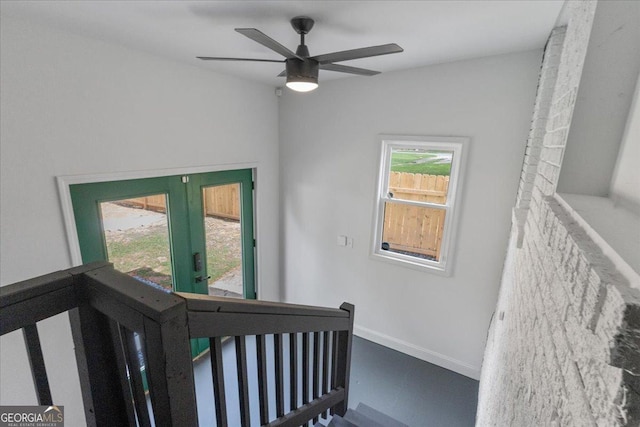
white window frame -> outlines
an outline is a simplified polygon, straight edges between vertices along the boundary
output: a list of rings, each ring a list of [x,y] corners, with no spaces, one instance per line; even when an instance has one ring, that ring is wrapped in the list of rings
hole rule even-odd
[[[396,135],[380,135],[381,149],[380,161],[374,211],[371,251],[372,258],[442,275],[449,276],[452,272],[455,237],[459,215],[460,198],[466,159],[465,153],[469,138],[465,137],[404,136]],[[392,149],[414,149],[416,148],[430,150],[444,150],[453,152],[446,203],[442,204],[394,199],[389,197],[389,178]],[[446,211],[439,261],[434,261],[381,249],[384,220],[385,202],[401,203],[423,207],[442,209]]]

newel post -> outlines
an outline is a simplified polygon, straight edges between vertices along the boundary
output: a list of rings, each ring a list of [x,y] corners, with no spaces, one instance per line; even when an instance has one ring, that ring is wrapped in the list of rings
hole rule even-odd
[[[336,349],[337,347],[334,376],[335,381],[334,388],[342,387],[344,390],[344,400],[337,404],[333,409],[333,413],[342,416],[345,414],[348,408],[349,383],[351,359],[352,341],[355,309],[354,305],[344,302],[339,309],[349,312],[349,325],[348,330],[338,331],[336,334]]]
[[[161,322],[157,322],[147,318],[144,319],[145,346],[148,368],[148,376],[156,426],[161,427],[198,426],[195,387],[190,349],[189,331],[187,318],[186,303],[183,303],[175,315]]]
[[[85,412],[87,427],[114,425],[130,425],[132,420],[126,404],[127,397],[124,393],[119,381],[120,375],[119,368],[115,355],[118,351],[112,339],[109,318],[91,305],[91,298],[86,288],[87,276],[82,271],[74,277],[78,302],[78,307],[69,311],[69,316]]]

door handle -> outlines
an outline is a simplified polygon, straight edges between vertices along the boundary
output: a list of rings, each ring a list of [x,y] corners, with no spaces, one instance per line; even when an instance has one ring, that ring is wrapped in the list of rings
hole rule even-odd
[[[196,277],[195,278],[195,282],[198,283],[202,282],[211,278],[211,276],[207,276],[206,278],[203,278],[203,276],[198,276]]]

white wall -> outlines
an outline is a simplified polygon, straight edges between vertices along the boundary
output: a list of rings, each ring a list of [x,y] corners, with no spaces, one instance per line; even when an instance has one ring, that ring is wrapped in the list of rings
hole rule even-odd
[[[610,193],[612,197],[620,202],[625,203],[634,207],[637,214],[639,214],[640,204],[640,167],[637,166],[640,159],[640,74],[637,83],[633,102],[630,109],[623,138],[618,155],[618,159],[611,183]]]
[[[477,378],[490,319],[495,305],[509,232],[511,209],[514,203],[541,61],[541,51],[534,51],[458,62],[364,78],[352,78],[320,83],[319,90],[306,94],[292,94],[286,90],[280,102],[280,149],[282,213],[282,270],[285,301],[332,306],[348,301],[356,305],[356,334],[473,377]],[[379,133],[416,135],[467,136],[471,138],[463,193],[457,245],[453,253],[454,270],[452,277],[444,277],[370,259],[369,246],[380,147],[377,138]],[[336,235],[347,235],[354,238],[354,249],[336,246]]]
[[[272,88],[182,65],[116,46],[60,32],[3,16],[1,24],[1,217],[1,285],[69,267],[71,263],[55,179],[59,175],[90,174],[178,168],[251,162],[258,163],[258,241],[268,243],[260,253],[258,276],[261,298],[279,300],[278,277],[278,214],[278,154],[277,101]],[[73,362],[73,348],[65,315],[40,324],[46,361],[50,371],[54,403],[64,405],[68,426],[84,425],[77,374]],[[16,332],[2,338],[0,362],[0,404],[35,404],[21,336]]]
[[[558,192],[607,197],[609,193],[611,180],[631,103],[640,67],[640,1],[600,1],[597,5],[594,21],[571,122],[568,138],[557,188]]]

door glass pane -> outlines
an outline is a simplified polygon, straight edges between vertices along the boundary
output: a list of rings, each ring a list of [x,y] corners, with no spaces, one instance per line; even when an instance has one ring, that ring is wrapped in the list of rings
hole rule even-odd
[[[442,204],[446,203],[453,152],[444,150],[404,148],[393,148],[391,154],[388,188],[390,198]]]
[[[169,231],[167,219],[167,205],[166,194],[155,195],[100,203],[100,208],[104,233],[109,261],[113,263],[116,269],[139,279],[157,284],[167,289],[172,289],[171,257],[169,239]]]
[[[209,295],[239,298],[243,298],[242,247],[240,215],[240,183],[203,187],[202,192],[206,239],[207,272],[210,277],[208,281]]]
[[[391,202],[385,202],[384,223],[382,238],[382,249],[434,261],[439,261],[442,237],[446,212],[444,209],[416,206]]]

